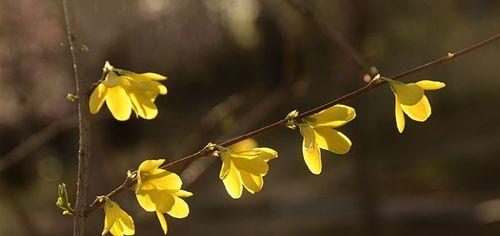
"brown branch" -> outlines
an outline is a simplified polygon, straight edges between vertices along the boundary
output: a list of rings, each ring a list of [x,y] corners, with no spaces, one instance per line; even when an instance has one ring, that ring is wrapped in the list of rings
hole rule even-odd
[[[459,57],[465,55],[490,44],[500,39],[500,33],[497,34],[486,40],[480,42],[468,47],[455,52],[456,53],[448,53],[448,55],[419,66],[400,73],[389,78],[396,80],[409,76],[447,62]],[[357,97],[368,92],[373,89],[378,87],[387,82],[383,81],[380,81],[376,83],[371,83],[357,90],[351,92],[347,94],[322,105],[305,112],[298,115],[295,119],[301,119],[343,102]],[[220,143],[219,145],[226,147],[244,140],[262,135],[274,129],[285,127],[289,119],[285,118],[271,124]],[[204,148],[195,153],[167,164],[162,165],[161,168],[170,169],[176,166],[183,165],[205,156],[211,156],[212,152]],[[106,195],[111,198],[117,194],[122,192],[135,183],[128,179],[122,185],[114,190],[110,194]],[[88,208],[87,215],[102,207],[102,203],[98,201],[94,201]]]
[[[76,88],[77,94],[79,98],[78,101],[79,138],[78,163],[77,184],[76,200],[74,218],[73,236],[83,236],[85,231],[85,217],[88,186],[88,171],[90,152],[90,117],[88,100],[89,101],[87,86],[83,77],[82,68],[80,58],[80,43],[76,34],[75,27],[75,8],[73,0],[62,0],[64,12],[66,27],[68,42],[71,51]]]
[[[317,18],[311,10],[296,0],[284,0],[296,11],[314,28],[318,31],[335,47],[340,51],[355,65],[362,71],[369,75],[373,75],[371,67],[367,62],[363,60],[355,50],[335,28],[323,21]]]
[[[293,98],[304,96],[308,87],[309,82],[305,81],[297,80],[294,72],[295,66],[295,61],[293,57],[293,53],[294,45],[292,37],[285,27],[280,30],[282,41],[281,66],[281,72],[280,85],[276,88],[268,92],[266,96],[256,104],[253,105],[251,109],[245,112],[238,121],[237,125],[233,126],[229,129],[224,131],[219,137],[215,139],[216,143],[227,138],[249,131],[262,120],[267,117],[283,104]],[[183,182],[183,186],[186,188],[196,181],[212,164],[216,163],[217,159],[213,158],[201,158],[188,164],[179,175]],[[201,135],[197,145],[203,145]]]
[[[70,129],[76,126],[76,122],[74,122],[75,116],[72,115],[58,120],[54,121],[35,133],[30,136],[16,146],[12,149],[0,159],[0,172],[2,172],[25,158],[29,156],[29,154],[39,148],[62,132]]]
[[[251,110],[244,115],[238,123],[238,125],[233,129],[229,131],[223,136],[221,138],[236,135],[236,134],[248,131],[253,125],[266,117],[266,114],[269,114],[286,101],[293,95],[300,95],[302,91],[297,87],[302,86],[306,86],[303,81],[296,81],[293,85],[285,84],[274,90]],[[198,159],[185,168],[181,173],[181,177],[183,181],[183,186],[188,186],[194,182],[215,160],[213,159]]]

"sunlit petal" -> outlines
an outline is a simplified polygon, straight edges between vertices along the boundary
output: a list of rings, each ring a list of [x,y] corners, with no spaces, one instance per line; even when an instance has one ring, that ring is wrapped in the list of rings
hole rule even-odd
[[[91,113],[94,114],[98,113],[104,103],[106,96],[106,86],[102,84],[99,84],[93,92],[90,97],[89,104],[89,108]]]
[[[337,154],[344,154],[349,151],[352,144],[349,138],[342,133],[336,130],[330,128],[322,127],[314,128],[316,136],[315,139],[317,144],[320,148],[325,149]]]
[[[188,216],[189,214],[189,207],[187,203],[182,199],[180,197],[174,196],[174,201],[175,201],[171,208],[167,213],[171,216],[177,218],[184,218]]]
[[[397,96],[395,96],[395,115],[397,127],[398,131],[401,133],[403,132],[405,125],[405,118],[403,112],[403,111],[399,102],[397,98]]]
[[[155,73],[148,72],[146,73],[139,74],[142,76],[147,78],[151,80],[155,80],[160,81],[168,79],[166,78],[168,77]]]
[[[403,111],[413,120],[422,122],[426,120],[431,114],[431,107],[427,98],[424,96],[422,100],[416,104],[411,106],[409,106],[401,105]]]
[[[444,87],[445,87],[445,83],[437,81],[426,80],[422,80],[415,83],[423,89],[426,90],[435,90],[440,89]]]
[[[115,87],[107,88],[107,92],[106,103],[113,116],[118,120],[123,121],[128,120],[131,114],[132,109],[132,105],[129,97],[124,89],[118,86]]]
[[[152,171],[160,167],[165,161],[165,159],[159,159],[155,160],[149,160],[143,161],[140,165],[138,169],[139,172],[143,173],[147,173]]]
[[[142,190],[168,190],[173,193],[181,189],[182,182],[181,178],[177,174],[161,169],[156,169],[144,175],[145,180],[142,184]]]
[[[312,127],[308,125],[299,125],[300,132],[304,139],[303,146],[306,150],[310,149],[314,143],[315,141],[315,136],[314,131]]]
[[[234,151],[235,152],[240,152],[249,150],[257,147],[258,145],[258,144],[255,139],[249,138],[251,139],[246,139],[244,140],[229,146],[228,148]]]
[[[220,178],[221,179],[225,179],[228,174],[230,169],[231,163],[230,163],[231,161],[229,155],[230,154],[223,154],[222,156],[221,154],[222,165],[219,176]]]
[[[335,128],[339,127],[347,123],[355,118],[356,114],[355,109],[351,107],[339,104],[326,109],[316,114],[310,116],[304,119],[306,122],[315,127],[320,126]]]
[[[263,177],[259,175],[254,175],[244,171],[241,171],[240,173],[243,183],[244,187],[252,194],[258,192],[262,189],[263,185]]]
[[[179,190],[179,191],[175,193],[175,196],[182,197],[189,197],[193,196],[193,193],[192,193],[188,191],[183,190]]]
[[[235,168],[233,164],[231,162],[231,166],[228,175],[223,180],[223,182],[228,193],[233,199],[237,199],[241,197],[242,193],[242,182],[239,171]]]
[[[392,82],[388,82],[393,90],[397,96],[401,104],[406,105],[413,105],[420,101],[424,95],[424,92],[422,88],[416,84],[412,83],[408,84],[406,84],[396,81]]]
[[[133,110],[135,111],[137,115],[145,119],[149,120],[153,119],[157,116],[158,112],[158,110],[156,106],[152,100],[144,96],[139,93],[129,93],[130,101],[131,101]]]
[[[302,150],[303,152],[303,157],[306,164],[309,169],[312,173],[317,175],[321,173],[322,168],[321,155],[319,147],[315,144],[311,147],[312,148],[306,149],[304,146],[305,146],[304,144]]]
[[[247,159],[243,158],[233,158],[233,162],[236,167],[237,168],[248,172],[252,174],[259,175],[263,175],[267,173],[269,168],[267,163],[264,159],[260,158]]]
[[[162,212],[156,211],[157,216],[159,220],[160,224],[165,235],[167,234],[168,229],[166,220]]]
[[[267,148],[263,147],[261,148],[254,148],[253,150],[259,151],[258,157],[263,159],[267,161],[278,157],[278,152],[270,148]]]

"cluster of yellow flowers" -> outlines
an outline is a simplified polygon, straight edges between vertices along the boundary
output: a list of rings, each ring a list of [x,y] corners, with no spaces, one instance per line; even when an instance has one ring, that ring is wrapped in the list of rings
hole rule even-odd
[[[116,119],[121,121],[129,119],[132,109],[139,118],[154,119],[158,113],[154,101],[158,95],[167,93],[166,87],[158,82],[167,78],[156,73],[147,73],[139,74],[115,68],[107,62],[104,68],[107,75],[104,81],[100,83],[90,97],[90,111],[94,114],[98,112],[105,101],[112,114]],[[320,174],[322,170],[321,149],[337,154],[345,154],[349,152],[352,144],[351,140],[337,129],[351,121],[357,116],[354,108],[344,105],[338,104],[312,115],[298,119],[299,111],[292,111],[287,117],[287,127],[294,129],[298,126],[302,139],[302,151],[305,164],[313,174]],[[181,189],[182,179],[176,174],[160,168],[165,159],[145,160],[131,176],[137,180],[135,187],[135,194],[138,202],[144,210],[156,213],[164,233],[167,234],[167,222],[164,215],[165,213],[175,218],[186,218],[189,213],[189,205],[181,198],[190,197],[192,193]],[[269,170],[268,161],[278,157],[278,152],[268,147],[259,147],[254,139],[248,139],[228,147],[216,145],[211,145],[212,155],[220,158],[222,162],[219,176],[223,183],[228,194],[234,199],[240,198],[244,188],[252,194],[259,192],[263,187],[263,179]],[[403,132],[405,124],[404,113],[413,120],[423,122],[431,115],[431,108],[428,99],[424,94],[424,90],[435,90],[445,87],[444,83],[427,80],[407,84],[379,76],[375,78],[387,81],[395,96],[395,109],[396,125],[399,132]],[[99,198],[104,202],[105,217],[103,235],[109,232],[114,235],[133,235],[135,231],[132,217],[122,210],[117,203],[104,196]]]
[[[124,121],[129,119],[132,109],[137,117],[141,117],[145,119],[154,119],[158,113],[158,109],[154,103],[156,98],[159,94],[163,95],[167,94],[167,88],[159,82],[167,79],[166,77],[155,73],[143,73],[139,74],[121,69],[115,68],[106,62],[103,69],[107,75],[104,80],[99,84],[90,96],[89,107],[92,114],[98,113],[105,101],[112,114],[117,120]]]
[[[167,232],[167,222],[163,213],[165,213],[175,218],[184,218],[188,216],[189,212],[189,205],[181,198],[193,196],[192,193],[181,189],[182,183],[181,179],[177,174],[161,169],[160,166],[164,163],[165,159],[147,160],[141,163],[137,171],[134,176],[138,180],[135,189],[135,194],[138,202],[143,209],[149,212],[155,212],[165,235]],[[135,232],[133,220],[128,214],[121,209],[117,203],[112,201],[106,197],[101,197],[101,201],[105,201],[104,208],[105,215],[103,235],[109,232],[113,235],[133,235]]]

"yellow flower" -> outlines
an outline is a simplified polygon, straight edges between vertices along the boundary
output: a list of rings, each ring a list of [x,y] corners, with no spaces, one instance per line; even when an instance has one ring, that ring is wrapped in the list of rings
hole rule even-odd
[[[258,144],[255,139],[249,138],[229,146],[228,148],[236,152],[243,151],[251,149],[259,147],[258,146]]]
[[[251,147],[256,145],[255,141],[244,141],[243,144],[235,144],[234,149],[226,148],[218,146],[218,152],[222,162],[219,178],[222,180],[229,195],[234,199],[240,198],[242,194],[243,186],[251,193],[253,194],[260,191],[263,186],[263,177],[267,174],[269,167],[267,163],[270,159],[277,158],[278,154],[275,150],[268,148],[259,148],[241,149],[244,147]]]
[[[160,159],[156,160],[147,160],[141,163],[137,172],[137,183],[135,189],[136,198],[143,209],[149,212],[156,212],[158,218],[164,233],[167,234],[167,223],[163,213],[166,213],[175,218],[184,218],[188,216],[189,212],[189,207],[185,201],[180,197],[188,197],[192,196],[192,193],[181,189],[182,182],[179,176],[177,174],[158,168],[164,163],[165,159]]]
[[[320,174],[322,169],[321,153],[319,149],[324,149],[337,154],[344,154],[348,152],[352,144],[348,137],[342,133],[334,129],[344,125],[355,118],[356,114],[354,108],[343,105],[336,105],[303,119],[304,124],[297,124],[304,139],[302,147],[303,155],[304,160],[310,171],[314,174]]]
[[[107,61],[104,70],[109,71],[104,81],[99,84],[90,96],[89,106],[91,114],[96,114],[105,102],[112,114],[117,120],[124,121],[129,119],[132,110],[135,112],[137,117],[141,117],[145,119],[154,119],[158,113],[157,107],[154,103],[156,98],[159,94],[167,94],[167,88],[157,81],[166,80],[166,77],[153,73],[145,73],[139,74],[121,69],[113,68]]]
[[[445,87],[445,84],[441,82],[426,80],[419,81],[415,83],[411,83],[405,84],[399,81],[392,80],[385,78],[389,85],[395,96],[395,117],[398,131],[402,133],[405,126],[405,118],[403,112],[413,120],[421,122],[425,121],[431,114],[431,107],[427,98],[424,94],[424,90],[436,90]]]
[[[102,232],[102,236],[110,232],[113,236],[134,235],[135,233],[135,229],[133,220],[131,216],[121,209],[119,205],[105,196],[101,199],[105,201],[104,208],[105,215],[104,224],[104,228]]]

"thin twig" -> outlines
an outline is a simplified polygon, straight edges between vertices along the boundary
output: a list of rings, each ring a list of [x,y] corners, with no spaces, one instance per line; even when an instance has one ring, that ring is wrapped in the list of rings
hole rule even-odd
[[[276,88],[268,92],[266,96],[256,104],[254,104],[250,110],[247,109],[240,117],[237,124],[226,130],[216,139],[216,143],[227,138],[249,131],[256,125],[271,114],[278,108],[293,97],[296,98],[304,95],[308,87],[308,81],[297,80],[294,72],[295,68],[295,61],[293,57],[294,43],[289,31],[285,28],[280,28],[281,42],[282,48],[280,57],[281,61],[281,72],[280,85]],[[196,181],[212,164],[216,163],[217,159],[213,158],[202,158],[190,163],[179,174],[183,182],[183,186],[186,188]],[[198,145],[203,144],[200,135]]]
[[[337,30],[330,25],[323,21],[317,18],[311,10],[302,4],[295,0],[285,0],[290,6],[305,18],[310,25],[318,31],[335,47],[340,51],[362,71],[369,75],[373,75],[372,73],[371,66],[367,62],[363,60],[355,50],[344,38]]]
[[[75,8],[73,0],[62,0],[64,12],[68,42],[72,57],[74,74],[78,98],[79,136],[78,165],[76,202],[75,206],[74,223],[73,236],[80,236],[84,235],[85,229],[85,217],[88,186],[88,171],[90,152],[90,117],[88,99],[88,88],[83,77],[82,68],[80,58],[80,43],[75,30]]]
[[[266,114],[269,114],[286,101],[293,95],[298,95],[302,92],[297,89],[298,86],[304,86],[304,81],[298,81],[291,85],[285,84],[274,90],[254,108],[245,114],[234,129],[228,131],[225,135],[217,139],[222,139],[225,137],[230,137],[239,133],[246,132],[256,123],[257,123],[266,117]],[[183,181],[183,186],[188,186],[196,180],[215,160],[213,159],[198,159],[198,160],[190,163],[190,165],[181,172],[181,177]]]
[[[465,55],[494,42],[500,39],[500,33],[497,34],[486,40],[480,42],[468,47],[455,52],[456,53],[449,53],[445,56],[422,65],[408,70],[395,75],[389,78],[396,80],[409,76],[447,62],[459,57]],[[357,97],[368,92],[373,89],[378,87],[386,83],[385,81],[380,81],[376,83],[371,83],[357,90],[351,92],[347,94],[322,105],[305,112],[298,115],[296,119],[304,118],[338,104]],[[244,140],[262,135],[274,129],[285,127],[289,119],[285,118],[271,124],[220,143],[219,145],[226,147]],[[183,165],[205,156],[211,156],[212,152],[204,148],[193,154],[169,163],[162,165],[161,168],[166,169],[170,169],[176,166]],[[102,203],[98,201],[94,201],[89,207],[87,213],[89,214],[103,206]],[[126,190],[124,183],[109,194],[107,196],[111,198],[120,193]],[[133,181],[126,186],[130,186],[134,184]]]
[[[10,151],[0,159],[0,172],[2,172],[25,158],[31,153],[55,137],[62,132],[70,129],[76,127],[76,122],[74,122],[76,115],[73,115],[54,121],[45,127],[30,136],[16,146]]]

